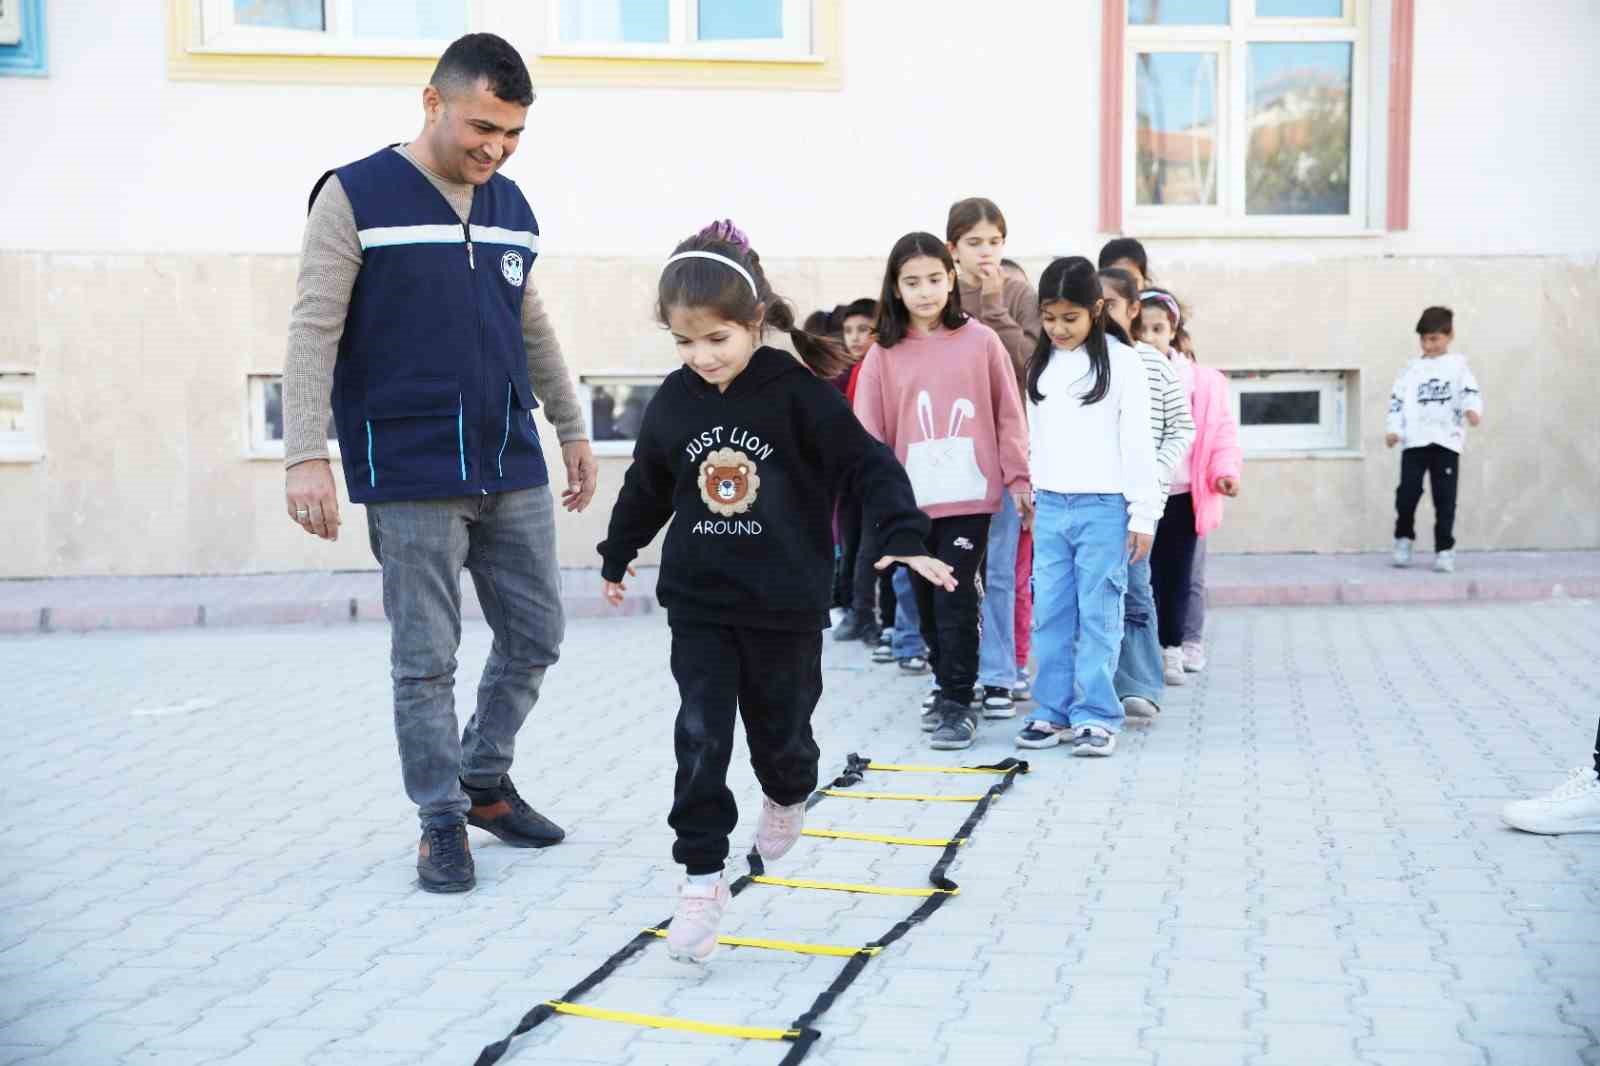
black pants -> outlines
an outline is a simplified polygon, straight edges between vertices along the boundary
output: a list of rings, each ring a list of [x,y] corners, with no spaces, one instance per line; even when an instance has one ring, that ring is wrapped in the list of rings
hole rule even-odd
[[[1185,492],[1169,496],[1163,515],[1158,525],[1150,558],[1152,590],[1156,609],[1159,642],[1163,648],[1180,647],[1182,643],[1188,612],[1190,586],[1197,541],[1192,494]]]
[[[778,804],[791,805],[806,799],[817,786],[820,753],[812,734],[811,716],[822,694],[820,631],[802,633],[694,623],[672,624],[671,666],[682,698],[674,735],[677,764],[674,800],[668,821],[677,834],[672,856],[693,875],[721,871],[729,850],[729,835],[737,825],[737,806],[726,781],[732,751],[735,716],[743,717],[752,766],[765,794]]]
[[[892,569],[880,572],[875,569],[875,564],[884,552],[877,533],[861,523],[852,578],[851,606],[862,621],[871,621],[876,617],[877,624],[884,628],[893,627],[895,618],[895,595],[892,583]]]
[[[955,570],[956,590],[950,593],[913,574],[912,583],[920,615],[920,627],[937,684],[944,696],[962,704],[970,702],[978,676],[981,627],[982,582],[991,514],[976,514],[933,519],[927,552],[950,565]]]
[[[1452,450],[1437,444],[1418,448],[1407,448],[1402,452],[1400,481],[1396,494],[1396,510],[1395,539],[1415,540],[1415,512],[1422,495],[1424,473],[1428,474],[1435,514],[1434,541],[1436,551],[1452,550],[1455,543],[1453,533],[1459,473],[1459,454]]]
[[[859,552],[862,529],[862,512],[859,500],[846,493],[839,498],[836,511],[840,551],[834,576],[833,606],[849,608],[854,607],[854,579],[856,562]]]

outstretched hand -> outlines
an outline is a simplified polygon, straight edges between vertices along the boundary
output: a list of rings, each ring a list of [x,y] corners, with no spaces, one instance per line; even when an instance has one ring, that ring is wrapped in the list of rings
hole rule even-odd
[[[904,564],[926,580],[948,592],[953,592],[958,588],[953,569],[946,563],[935,557],[921,555],[917,556],[883,556],[875,564],[875,570],[883,571],[896,564]]]
[[[618,582],[604,581],[603,596],[612,607],[620,607],[624,601],[626,589],[624,582]],[[626,572],[629,577],[636,577],[637,573],[633,566],[629,565]]]

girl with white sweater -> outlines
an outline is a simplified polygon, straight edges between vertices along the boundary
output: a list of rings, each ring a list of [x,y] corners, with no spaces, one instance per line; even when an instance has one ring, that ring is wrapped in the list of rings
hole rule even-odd
[[[1015,741],[1020,748],[1044,748],[1069,742],[1076,756],[1110,756],[1125,718],[1113,681],[1123,634],[1123,605],[1129,563],[1147,558],[1163,502],[1150,426],[1149,391],[1144,368],[1120,326],[1109,319],[1094,264],[1080,256],[1056,260],[1042,274],[1039,289],[1042,334],[1027,367],[1028,418],[1035,503],[1035,646],[1040,668],[1034,690],[1037,709]]]

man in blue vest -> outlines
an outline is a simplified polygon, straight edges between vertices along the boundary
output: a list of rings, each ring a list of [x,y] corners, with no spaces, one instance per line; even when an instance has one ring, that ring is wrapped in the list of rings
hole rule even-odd
[[[464,892],[476,883],[465,824],[486,830],[514,847],[558,844],[565,833],[524,801],[508,777],[517,733],[537,698],[546,669],[556,661],[564,627],[550,487],[533,413],[541,403],[560,440],[567,481],[561,502],[570,511],[583,511],[595,492],[596,468],[570,376],[529,272],[539,249],[539,224],[517,185],[497,172],[517,148],[534,95],[524,61],[505,40],[490,34],[471,34],[447,48],[422,95],[425,123],[420,136],[325,174],[312,191],[283,381],[287,511],[311,535],[336,540],[341,519],[325,439],[330,413],[334,419],[349,498],[365,505],[371,548],[382,569],[384,608],[391,625],[394,716],[404,784],[423,825],[417,864],[420,886],[431,892]],[[471,720],[458,736],[453,688],[460,629],[459,578],[468,570],[494,637]]]

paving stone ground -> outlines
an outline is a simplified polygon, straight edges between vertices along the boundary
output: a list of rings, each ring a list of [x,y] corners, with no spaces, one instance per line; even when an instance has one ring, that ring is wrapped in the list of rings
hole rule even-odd
[[[1373,1066],[1600,1066],[1600,835],[1539,838],[1502,828],[1496,812],[1506,799],[1549,788],[1589,754],[1600,704],[1600,607],[1571,601],[1551,604],[1225,609],[1212,612],[1211,670],[1173,696],[1153,726],[1129,728],[1111,760],[1032,752],[1034,769],[993,812],[952,872],[964,892],[873,963],[822,1021],[815,1066],[926,1064],[1359,1064]],[[516,777],[524,794],[570,829],[566,844],[541,852],[515,851],[473,830],[480,888],[466,896],[434,897],[414,888],[415,823],[401,790],[391,728],[385,627],[340,625],[25,636],[0,640],[5,686],[0,726],[0,1064],[218,1066],[468,1064],[536,1002],[558,995],[639,930],[670,912],[671,684],[664,622],[657,616],[576,622],[522,741]],[[840,961],[733,949],[702,971],[677,965],[655,948],[602,985],[588,1002],[614,1008],[760,1026],[788,1024],[832,980]],[[969,753],[929,753],[914,719],[923,683],[830,644],[819,732],[827,774],[855,750],[882,760],[969,763],[1011,756],[1011,724],[988,724]],[[784,1049],[563,1017],[515,1043],[507,1063],[714,1066],[777,1062]],[[728,932],[835,944],[870,940],[910,910],[907,900],[754,887],[733,904]],[[932,851],[806,839],[775,873],[919,885]],[[812,824],[939,835],[956,827],[962,806],[824,800]],[[478,623],[466,630],[459,689],[464,714],[488,643]],[[746,813],[759,796],[741,753],[733,781]],[[925,778],[917,787],[953,792],[971,780]]]

